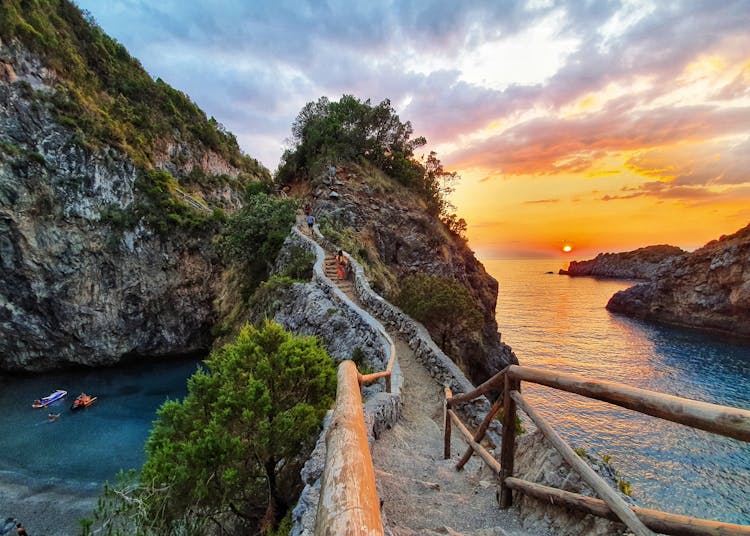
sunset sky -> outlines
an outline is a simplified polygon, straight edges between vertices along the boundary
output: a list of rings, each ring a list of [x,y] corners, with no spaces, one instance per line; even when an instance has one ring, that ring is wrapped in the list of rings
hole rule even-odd
[[[323,2],[275,1],[79,0],[106,32],[124,44],[154,77],[160,77],[189,96],[236,135],[243,149],[274,171],[295,117],[305,102],[349,94],[376,102],[389,97],[403,120],[410,120],[447,166],[463,177],[452,200],[469,223],[468,233],[472,247],[485,259],[525,256],[561,256],[564,243],[572,245],[571,259],[588,258],[601,251],[622,251],[656,243],[668,243],[692,249],[750,223],[750,1],[513,1],[455,2],[346,0]]]

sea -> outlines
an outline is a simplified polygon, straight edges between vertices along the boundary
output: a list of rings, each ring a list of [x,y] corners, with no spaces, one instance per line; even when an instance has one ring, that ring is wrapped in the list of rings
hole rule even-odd
[[[565,264],[560,260],[483,260],[486,270],[500,282],[496,314],[502,341],[511,346],[522,365],[606,380],[687,398],[750,410],[750,346],[715,335],[653,324],[611,313],[604,307],[613,293],[638,283],[633,281],[556,275]],[[572,394],[524,382],[524,395],[570,445],[595,456],[608,456],[624,480],[629,481],[636,504],[669,512],[734,523],[750,524],[750,444],[708,433]]]

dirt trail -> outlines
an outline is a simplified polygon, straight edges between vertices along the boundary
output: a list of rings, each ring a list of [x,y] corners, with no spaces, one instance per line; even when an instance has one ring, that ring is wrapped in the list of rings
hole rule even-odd
[[[460,473],[454,467],[467,446],[454,434],[452,440],[452,458],[443,460],[443,390],[416,359],[413,352],[397,331],[387,330],[396,345],[399,364],[403,375],[401,391],[403,402],[403,416],[393,428],[384,432],[374,445],[373,456],[379,495],[383,502],[384,524],[393,536],[430,535],[436,534],[487,536],[497,535],[522,536],[526,534],[520,527],[517,512],[499,510],[496,498],[497,486],[492,472],[475,456]],[[352,282],[348,280],[338,280],[335,258],[327,253],[324,266],[326,275],[356,303],[365,309],[355,294]]]

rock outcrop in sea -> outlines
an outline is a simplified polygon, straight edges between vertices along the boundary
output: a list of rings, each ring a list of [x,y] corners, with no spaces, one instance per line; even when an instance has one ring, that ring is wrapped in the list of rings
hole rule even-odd
[[[607,310],[661,323],[713,331],[750,339],[750,225],[729,236],[724,236],[691,253],[673,259],[670,269],[661,271],[658,278],[616,293],[608,302]]]
[[[593,259],[581,261],[571,261],[568,268],[559,270],[559,275],[580,276],[590,276],[612,278],[653,280],[664,270],[668,270],[675,260],[686,254],[684,250],[674,246],[666,245],[655,245],[637,249],[633,251],[620,253],[600,253]]]
[[[205,145],[175,133],[157,141],[151,163],[136,163],[124,149],[93,141],[77,126],[62,123],[53,102],[63,106],[67,97],[60,89],[65,80],[45,63],[45,58],[15,40],[0,43],[0,278],[0,370],[23,371],[54,369],[74,364],[105,365],[131,358],[190,353],[207,349],[213,341],[209,331],[215,319],[214,304],[223,267],[212,248],[214,210],[229,214],[240,206],[243,184],[256,178]],[[149,182],[150,165],[165,171],[159,184]]]

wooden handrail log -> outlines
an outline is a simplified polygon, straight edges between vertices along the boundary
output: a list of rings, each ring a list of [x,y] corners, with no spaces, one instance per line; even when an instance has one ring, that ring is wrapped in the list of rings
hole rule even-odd
[[[506,367],[476,388],[468,393],[462,393],[454,395],[449,402],[449,406],[453,407],[453,405],[470,401],[483,395],[492,390],[500,390],[502,393],[502,388],[504,384],[504,377],[509,367]]]
[[[630,509],[626,502],[587,464],[576,454],[570,446],[565,443],[549,424],[529,405],[518,391],[511,391],[510,396],[516,403],[532,420],[542,432],[547,439],[557,450],[562,456],[580,475],[617,515],[622,522],[637,536],[655,536]]]
[[[391,371],[389,370],[382,371],[365,375],[358,374],[358,380],[361,385],[366,385],[375,381],[381,378],[389,378],[391,375]]]
[[[375,482],[375,475],[366,432],[356,365],[347,359],[338,366],[338,384],[333,417],[326,434],[326,462],[321,485],[315,528],[315,536],[362,535],[384,535]]]
[[[630,506],[631,510],[641,519],[646,526],[658,533],[683,536],[750,536],[750,526],[732,524],[664,512],[652,509]],[[583,512],[616,521],[620,521],[618,517],[602,500],[550,487],[513,477],[504,479],[507,486],[526,495],[534,497],[548,503],[558,503],[566,507],[574,508]]]
[[[508,374],[514,378],[546,386],[600,400],[646,414],[686,425],[750,443],[750,411],[697,401],[638,388],[619,383],[602,380],[588,379],[575,375],[549,371],[522,366],[512,365],[506,369]]]
[[[453,423],[459,431],[465,442],[472,447],[472,448],[495,473],[498,477],[500,474],[501,467],[499,462],[482,446],[473,440],[473,436],[453,410],[448,409],[447,411],[450,418]]]

